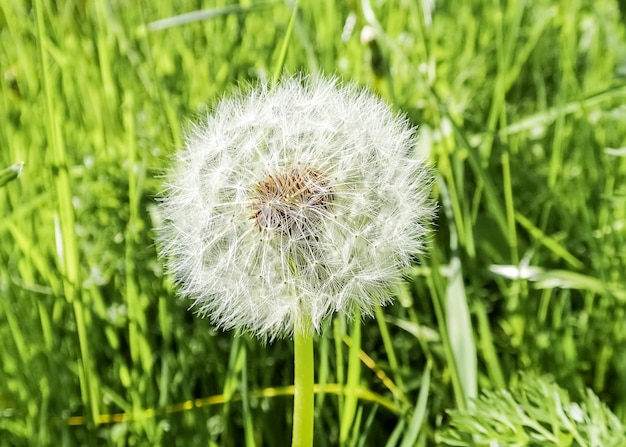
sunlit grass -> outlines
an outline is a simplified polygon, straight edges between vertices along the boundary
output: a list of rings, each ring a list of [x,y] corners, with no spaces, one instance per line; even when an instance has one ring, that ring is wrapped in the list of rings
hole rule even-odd
[[[323,70],[371,87],[420,126],[421,146],[436,167],[440,210],[430,254],[408,271],[394,304],[357,329],[352,322],[335,319],[316,341],[316,445],[432,445],[455,409],[466,415],[479,392],[516,386],[520,371],[549,376],[571,393],[573,402],[586,400],[587,386],[625,423],[626,419],[626,123],[626,41],[616,1],[560,2],[481,1],[419,2],[301,2],[290,35],[291,3],[265,2],[258,8],[223,2],[6,2],[0,4],[0,170],[24,161],[22,175],[0,186],[0,445],[289,445],[291,433],[292,342],[280,341],[266,347],[245,336],[219,333],[187,311],[163,273],[151,229],[160,222],[155,203],[169,155],[181,146],[188,124],[242,82],[271,78],[283,60],[286,72]],[[211,7],[215,14],[167,28],[149,24]]]

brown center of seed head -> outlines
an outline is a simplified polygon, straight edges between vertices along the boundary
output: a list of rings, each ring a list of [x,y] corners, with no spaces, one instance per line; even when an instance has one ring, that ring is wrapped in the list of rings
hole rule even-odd
[[[284,172],[269,175],[254,186],[250,206],[252,210],[251,220],[253,218],[260,231],[269,230],[298,238],[310,236],[313,225],[320,220],[329,208],[334,198],[333,191],[328,182],[321,172],[309,166],[296,166]]]

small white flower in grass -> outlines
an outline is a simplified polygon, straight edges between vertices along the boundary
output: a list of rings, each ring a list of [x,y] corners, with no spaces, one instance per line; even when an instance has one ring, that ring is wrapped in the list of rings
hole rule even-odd
[[[184,149],[179,152],[160,206],[166,223],[158,230],[163,253],[167,258],[167,267],[184,296],[193,299],[195,309],[221,328],[247,330],[263,339],[290,336],[297,331],[318,331],[324,318],[336,312],[371,314],[373,308],[390,301],[390,287],[415,255],[421,252],[434,206],[429,197],[432,173],[415,154],[415,130],[380,99],[356,86],[341,86],[336,79],[291,77],[272,87],[264,84],[221,101],[205,121],[194,127]]]

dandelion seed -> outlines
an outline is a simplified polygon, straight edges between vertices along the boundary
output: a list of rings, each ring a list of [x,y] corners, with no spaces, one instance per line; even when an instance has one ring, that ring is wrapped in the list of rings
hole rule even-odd
[[[373,308],[390,302],[391,287],[414,256],[422,251],[434,205],[429,198],[431,174],[422,160],[415,156],[415,131],[405,119],[372,94],[352,86],[343,86],[335,78],[290,77],[273,87],[264,84],[222,100],[204,122],[194,127],[183,150],[179,152],[160,206],[165,223],[158,233],[167,265],[183,296],[193,299],[193,307],[222,329],[241,329],[268,340],[302,331],[318,332],[324,319],[336,312],[372,314]]]

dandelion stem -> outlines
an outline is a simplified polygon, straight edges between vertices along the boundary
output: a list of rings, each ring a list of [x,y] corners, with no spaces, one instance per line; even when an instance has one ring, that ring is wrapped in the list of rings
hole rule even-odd
[[[292,447],[309,447],[313,446],[314,411],[314,362],[313,337],[309,331],[297,331],[294,335],[294,364],[295,368],[294,379],[295,388],[294,397],[293,430]]]

